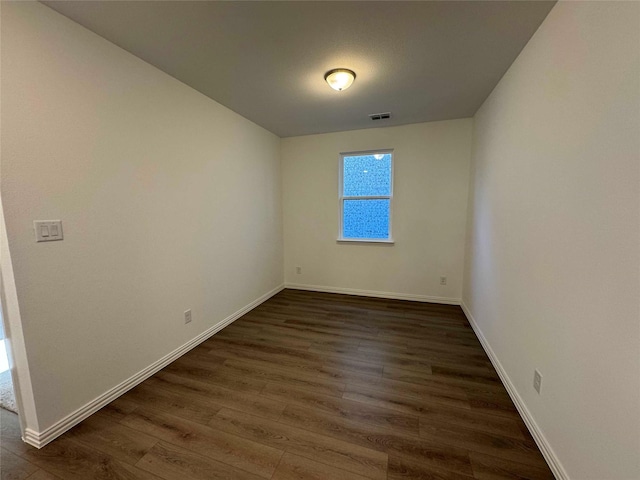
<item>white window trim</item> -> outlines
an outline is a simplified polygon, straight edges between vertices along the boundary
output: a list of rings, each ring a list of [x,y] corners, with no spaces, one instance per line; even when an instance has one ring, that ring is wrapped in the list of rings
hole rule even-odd
[[[337,243],[364,243],[395,244],[392,234],[393,200],[394,168],[395,158],[393,149],[379,149],[374,150],[347,152],[341,152],[339,156],[338,194],[339,198],[338,204],[339,212],[339,227]],[[371,155],[373,154],[391,154],[391,184],[390,195],[386,196],[343,196],[343,187],[344,157],[363,155]],[[351,200],[356,199],[364,200],[369,199],[389,199],[389,238],[381,239],[376,238],[372,239],[362,238],[344,238],[343,235],[344,220],[343,216],[344,212],[343,204],[345,200]]]

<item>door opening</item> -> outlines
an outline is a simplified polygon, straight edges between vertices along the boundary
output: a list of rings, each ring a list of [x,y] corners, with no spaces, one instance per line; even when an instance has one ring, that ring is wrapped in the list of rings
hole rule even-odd
[[[0,310],[0,408],[17,413],[17,409],[13,384],[12,380],[8,355],[8,343],[3,326],[4,322],[1,309]]]

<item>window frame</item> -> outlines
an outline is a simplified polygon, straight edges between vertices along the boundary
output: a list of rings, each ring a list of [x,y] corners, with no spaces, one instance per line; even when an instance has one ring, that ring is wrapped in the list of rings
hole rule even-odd
[[[377,149],[372,150],[345,152],[341,152],[339,156],[338,175],[338,191],[339,227],[337,243],[372,243],[395,244],[392,234],[393,203],[394,181],[394,149]],[[375,154],[391,154],[390,191],[389,195],[367,196],[344,196],[344,157],[376,155]],[[389,217],[388,238],[343,238],[344,226],[344,200],[374,200],[376,199],[389,200]]]

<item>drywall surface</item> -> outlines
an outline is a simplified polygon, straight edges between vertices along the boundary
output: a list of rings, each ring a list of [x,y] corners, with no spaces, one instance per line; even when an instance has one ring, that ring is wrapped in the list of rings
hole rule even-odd
[[[28,427],[41,431],[180,346],[283,282],[280,151],[279,138],[42,5],[29,2],[4,2],[2,14],[2,197],[38,423]],[[32,221],[58,219],[63,221],[64,241],[36,244]],[[191,308],[193,321],[185,326],[183,311]]]
[[[639,276],[640,162],[640,4],[636,2],[559,2],[475,116],[464,301],[569,479],[640,479],[640,280]],[[536,367],[543,375],[541,394],[536,393],[532,384]]]
[[[383,292],[405,298],[459,301],[461,294],[472,120],[468,119],[288,138],[282,140],[283,198],[285,225],[285,280],[287,284],[316,286],[335,291]],[[337,243],[339,226],[338,171],[340,152],[394,149],[394,177],[392,215],[392,234],[395,245],[380,244]],[[447,276],[447,286],[440,285],[440,276]],[[302,268],[302,274],[296,274],[296,265]]]

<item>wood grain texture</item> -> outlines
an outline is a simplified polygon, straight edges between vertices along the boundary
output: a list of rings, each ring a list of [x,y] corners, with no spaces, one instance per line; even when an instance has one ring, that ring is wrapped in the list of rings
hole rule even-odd
[[[210,422],[211,427],[217,430],[236,435],[308,458],[320,461],[354,473],[358,473],[373,479],[385,480],[387,468],[387,455],[383,453],[352,443],[342,441],[304,429],[290,426],[282,423],[243,414],[237,411],[225,409],[219,412],[215,419]]]
[[[438,468],[432,465],[427,465],[422,462],[416,462],[406,458],[393,455],[389,457],[388,480],[470,480],[475,477],[458,473],[454,473],[448,470]]]
[[[85,420],[67,433],[68,437],[86,446],[93,448],[124,462],[134,465],[154,445],[158,442],[157,438],[142,433],[117,423],[112,422],[108,416],[98,413]]]
[[[37,466],[29,462],[5,449],[0,447],[0,480],[23,480],[27,478],[40,469]]]
[[[54,475],[46,471],[42,470],[39,470],[29,477],[28,476],[28,480],[62,480],[61,478]]]
[[[167,442],[257,475],[268,478],[272,475],[283,451],[269,446],[218,430],[214,430],[206,426],[144,407],[137,409],[123,420],[123,424],[135,429],[163,440]],[[245,413],[237,412],[240,416],[247,417]]]
[[[339,480],[365,480],[370,477],[363,476],[343,470],[302,457],[289,453],[285,453],[282,458],[272,480],[326,480],[330,479]]]
[[[2,479],[53,480],[210,480],[334,480],[456,480],[553,479],[550,471],[459,307],[311,292],[283,290],[41,450],[22,443],[16,414],[0,410]]]
[[[66,480],[82,480],[91,479],[110,480],[114,479],[131,480],[159,480],[157,476],[145,472],[108,454],[103,453],[99,450],[74,441],[66,437],[58,439],[39,450],[32,448],[25,454],[26,459],[46,471]]]
[[[135,466],[168,480],[182,480],[186,479],[197,480],[221,479],[234,480],[261,480],[263,477],[248,472],[186,449],[160,440]]]
[[[398,434],[388,429],[366,425],[319,412],[315,410],[287,406],[282,417],[283,422],[337,439],[389,454],[404,456],[420,462],[454,472],[471,474],[472,470],[467,450],[447,445],[434,441],[422,439],[416,436]]]

